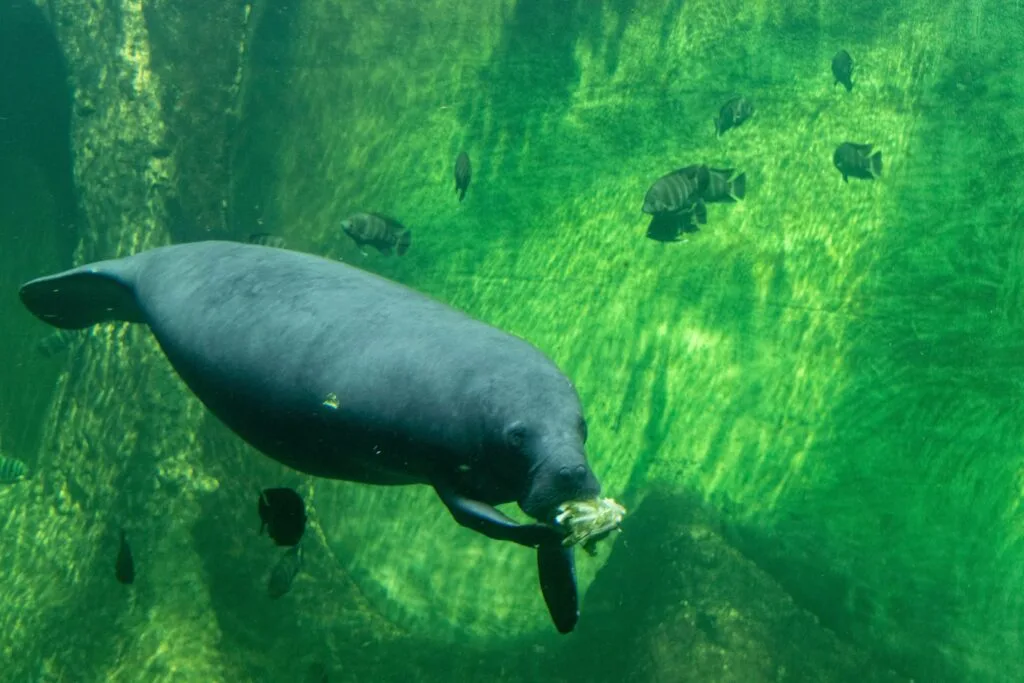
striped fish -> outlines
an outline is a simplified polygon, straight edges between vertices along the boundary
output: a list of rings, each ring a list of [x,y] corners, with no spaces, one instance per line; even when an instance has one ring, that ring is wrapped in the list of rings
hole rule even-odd
[[[706,211],[703,196],[709,181],[708,168],[704,165],[692,165],[674,171],[658,179],[648,191],[644,199],[643,212],[653,215],[666,214],[676,215],[692,212],[698,223],[706,223]]]
[[[411,243],[411,231],[396,220],[382,214],[367,212],[355,214],[342,221],[341,225],[345,233],[349,235],[361,249],[366,244],[374,247],[383,254],[391,254],[393,249],[401,256],[407,251]]]
[[[724,202],[734,202],[745,197],[745,184],[746,178],[745,173],[736,174],[735,169],[723,169],[709,168],[709,181],[703,196],[704,200],[709,203]]]
[[[286,248],[286,242],[284,238],[280,236],[267,233],[257,233],[249,236],[247,240],[250,244],[265,246],[282,249]]]
[[[12,457],[0,455],[0,483],[5,484],[13,484],[25,478],[27,469],[25,464],[21,461]]]
[[[749,119],[753,112],[753,104],[747,99],[741,96],[730,99],[721,107],[719,115],[714,120],[716,135],[720,136],[728,130],[737,127]]]

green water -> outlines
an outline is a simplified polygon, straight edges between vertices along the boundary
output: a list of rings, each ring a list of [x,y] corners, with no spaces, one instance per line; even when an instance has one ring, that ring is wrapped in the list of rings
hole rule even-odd
[[[306,0],[286,6],[252,6],[228,123],[211,124],[220,108],[192,92],[223,76],[213,55],[217,40],[241,20],[234,5],[222,14],[236,24],[196,21],[194,51],[159,2],[140,15],[137,5],[113,2],[79,33],[59,27],[57,50],[64,50],[72,83],[91,83],[101,64],[130,64],[133,89],[97,98],[99,113],[71,119],[71,146],[81,210],[89,219],[63,233],[60,184],[49,169],[68,165],[45,144],[0,157],[0,302],[9,344],[0,370],[0,448],[38,473],[19,486],[1,489],[0,643],[15,672],[10,680],[301,681],[309,667],[324,662],[332,681],[1024,681],[1024,5],[1013,0],[902,1],[495,0],[492,3]],[[273,464],[241,444],[187,393],[146,331],[108,324],[94,330],[68,354],[42,359],[32,346],[48,331],[23,311],[14,294],[19,282],[75,262],[124,255],[150,245],[261,232],[282,236],[292,248],[338,258],[417,288],[525,339],[547,352],[579,388],[590,429],[589,460],[608,494],[633,513],[595,559],[577,553],[583,606],[577,632],[558,636],[537,590],[534,554],[457,527],[432,491],[317,481]],[[695,162],[747,172],[747,196],[736,204],[710,206],[708,225],[671,245],[645,238],[644,192],[661,174]],[[260,486],[296,486],[312,509],[307,567],[286,599],[269,602],[263,586],[272,550],[256,535],[254,494]],[[384,211],[413,229],[408,255],[362,254],[338,227],[354,211]],[[170,157],[106,185],[86,161],[105,154],[129,156],[134,139],[173,134]],[[871,142],[885,155],[879,180],[842,182],[831,151],[843,141]],[[139,581],[128,592],[112,580],[115,528],[128,524],[139,565]],[[711,119],[730,95],[749,97],[756,112],[750,121],[716,139]],[[830,56],[843,47],[854,56],[854,91],[832,85]],[[451,169],[459,150],[474,163],[466,201],[457,202]],[[96,34],[132,48],[107,54],[75,50]],[[75,18],[76,3],[54,3],[56,17]],[[169,186],[173,211],[152,188]]]

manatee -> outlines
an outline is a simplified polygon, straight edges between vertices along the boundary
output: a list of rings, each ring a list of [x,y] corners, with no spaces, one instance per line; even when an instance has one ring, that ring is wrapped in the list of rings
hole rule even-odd
[[[216,240],[153,248],[125,258],[96,262],[23,284],[20,300],[35,316],[55,327],[72,330],[112,320],[148,324],[174,369],[207,408],[240,437],[269,457],[309,475],[377,485],[425,484],[433,488],[458,523],[487,536],[536,549],[541,590],[555,626],[562,634],[574,630],[579,614],[573,548],[561,545],[566,533],[553,522],[559,504],[597,497],[601,487],[584,454],[587,431],[580,400],[570,380],[537,347],[409,288],[351,266],[312,255],[266,246]],[[494,507],[513,501],[534,521],[520,524]]]

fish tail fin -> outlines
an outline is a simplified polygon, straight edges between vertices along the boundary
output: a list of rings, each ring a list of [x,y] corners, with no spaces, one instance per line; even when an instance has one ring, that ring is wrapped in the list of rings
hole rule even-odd
[[[737,199],[743,199],[745,195],[746,174],[744,172],[735,177],[732,181],[732,189],[731,193],[733,198]]]
[[[707,220],[707,212],[706,205],[702,199],[695,203],[693,214],[698,224],[706,224]]]
[[[847,91],[848,92],[852,92],[853,86],[853,84],[852,79],[851,81],[847,81],[844,85]]]
[[[146,322],[145,316],[139,306],[134,291],[133,282],[137,262],[129,258],[96,263],[30,281],[22,285],[19,291],[20,300],[32,314],[50,325],[64,329],[80,329],[99,323],[111,321]]]
[[[881,175],[882,169],[882,154],[880,150],[873,154],[870,158],[872,172],[876,177]]]
[[[458,198],[460,202],[463,201],[464,198],[466,194],[466,188],[456,188],[457,194],[458,194]]]
[[[411,230],[407,229],[398,236],[396,247],[397,254],[400,256],[405,254],[408,250],[411,244]]]

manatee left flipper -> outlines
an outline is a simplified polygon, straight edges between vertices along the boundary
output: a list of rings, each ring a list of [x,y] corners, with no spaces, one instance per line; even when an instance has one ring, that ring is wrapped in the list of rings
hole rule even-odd
[[[559,545],[564,534],[553,527],[541,523],[520,524],[490,505],[464,496],[441,484],[435,484],[434,488],[451,513],[457,523],[494,539],[510,541],[532,548],[547,544]]]
[[[538,569],[541,589],[550,614],[558,631],[564,635],[574,630],[579,616],[579,608],[573,547],[564,547],[559,543],[546,543],[540,545],[537,551]]]

